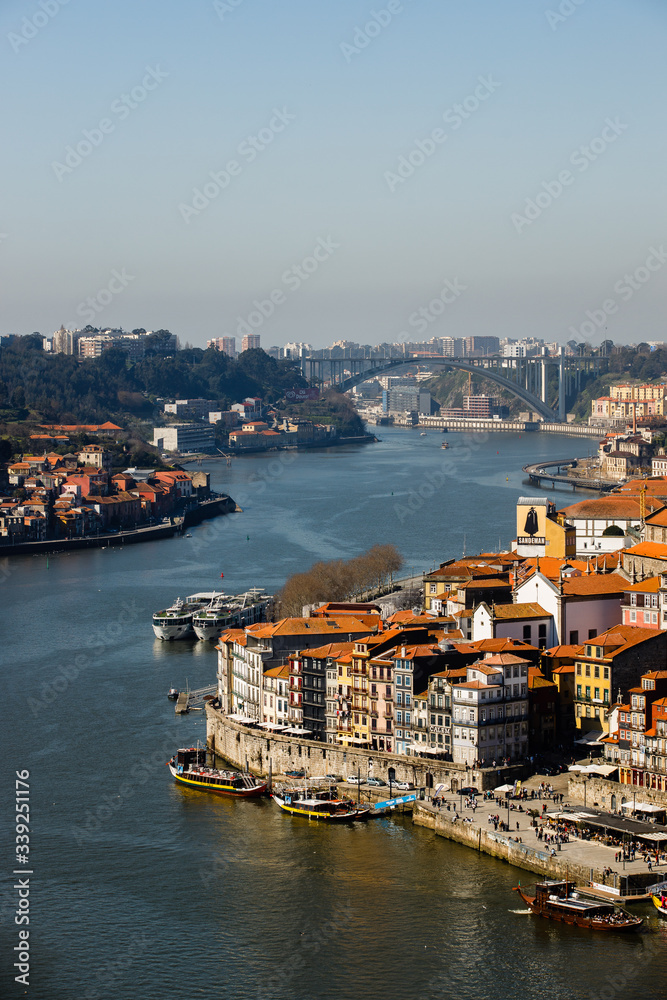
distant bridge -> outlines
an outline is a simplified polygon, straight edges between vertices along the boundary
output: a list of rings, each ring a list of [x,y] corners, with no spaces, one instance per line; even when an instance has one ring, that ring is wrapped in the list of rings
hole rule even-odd
[[[365,381],[408,367],[420,365],[430,368],[454,368],[487,378],[507,390],[548,421],[564,421],[566,416],[566,396],[574,388],[580,388],[582,372],[599,374],[604,359],[588,357],[543,356],[524,358],[508,358],[495,355],[481,358],[452,358],[440,356],[410,355],[394,358],[367,355],[360,357],[338,357],[331,351],[321,351],[302,357],[301,361],[303,374],[308,379],[344,392]],[[558,390],[556,398],[549,404],[549,366],[557,368]]]

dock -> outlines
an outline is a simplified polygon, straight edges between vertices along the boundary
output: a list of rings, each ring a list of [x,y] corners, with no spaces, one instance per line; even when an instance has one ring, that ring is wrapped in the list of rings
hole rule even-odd
[[[175,708],[175,714],[186,714],[192,709],[200,710],[205,701],[212,699],[215,695],[217,691],[217,685],[212,685],[207,687],[190,691],[188,690],[179,693]]]

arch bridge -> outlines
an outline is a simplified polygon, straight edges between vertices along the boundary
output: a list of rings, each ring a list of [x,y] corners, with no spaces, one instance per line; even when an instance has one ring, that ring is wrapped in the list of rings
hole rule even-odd
[[[489,379],[519,398],[547,421],[564,421],[566,417],[566,397],[569,392],[580,387],[582,372],[599,374],[603,359],[592,357],[543,356],[524,358],[508,358],[495,355],[481,358],[458,358],[424,355],[406,355],[396,358],[379,357],[375,355],[356,357],[338,357],[322,351],[301,358],[303,375],[308,379],[344,392],[365,381],[403,369],[423,365],[431,368],[453,368]],[[558,389],[556,399],[549,404],[549,365],[557,369]]]

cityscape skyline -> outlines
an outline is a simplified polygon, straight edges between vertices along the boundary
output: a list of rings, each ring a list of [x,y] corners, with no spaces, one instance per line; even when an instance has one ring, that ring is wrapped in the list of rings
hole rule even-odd
[[[354,1],[314,10],[302,0],[278,10],[266,1],[182,5],[145,0],[140,14],[125,0],[106,10],[53,2],[33,9],[14,0],[0,11],[8,52],[1,73],[16,99],[4,109],[5,134],[22,138],[6,147],[8,199],[0,223],[5,282],[2,334],[92,325],[167,328],[199,347],[213,338],[259,334],[266,345],[305,340],[317,349],[341,337],[362,343],[408,341],[425,323],[429,336],[539,337],[549,341],[611,339],[618,343],[661,340],[665,253],[656,209],[664,189],[661,167],[665,141],[660,129],[666,16],[654,2],[554,4],[531,10],[514,0],[499,8],[488,0],[446,6],[394,0],[374,6]]]

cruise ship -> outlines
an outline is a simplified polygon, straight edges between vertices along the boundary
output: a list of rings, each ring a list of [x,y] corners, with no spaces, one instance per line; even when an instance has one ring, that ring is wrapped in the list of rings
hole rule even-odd
[[[241,628],[254,623],[266,620],[267,612],[273,600],[272,596],[266,594],[261,588],[252,588],[246,592],[235,596],[219,595],[206,606],[195,612],[192,623],[197,638],[204,641],[217,639],[222,632],[230,628]]]
[[[184,598],[178,597],[170,607],[154,613],[152,617],[153,630],[156,637],[162,640],[170,640],[181,639],[193,636],[193,617],[196,612],[205,607],[224,595],[217,592],[200,592]]]

